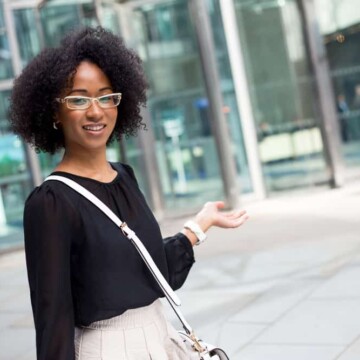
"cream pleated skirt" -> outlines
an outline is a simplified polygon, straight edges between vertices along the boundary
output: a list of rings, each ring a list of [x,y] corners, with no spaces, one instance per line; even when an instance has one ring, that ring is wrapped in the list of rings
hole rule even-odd
[[[186,349],[182,341],[177,332],[173,327],[166,319],[163,312],[161,300],[157,300],[149,306],[136,309],[132,309],[127,311],[121,315],[110,319],[95,322],[86,327],[75,327],[75,346],[76,360],[188,360],[199,359],[198,355]]]

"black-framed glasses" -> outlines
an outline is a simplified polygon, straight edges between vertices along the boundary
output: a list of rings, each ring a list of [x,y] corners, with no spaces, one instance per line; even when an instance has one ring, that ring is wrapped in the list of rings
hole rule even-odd
[[[108,94],[98,97],[89,97],[77,95],[71,96],[67,96],[63,98],[56,98],[55,100],[60,103],[65,103],[68,109],[77,110],[84,110],[89,108],[95,100],[100,107],[105,109],[108,108],[112,108],[117,107],[120,103],[122,97],[122,93],[111,93],[113,94]]]

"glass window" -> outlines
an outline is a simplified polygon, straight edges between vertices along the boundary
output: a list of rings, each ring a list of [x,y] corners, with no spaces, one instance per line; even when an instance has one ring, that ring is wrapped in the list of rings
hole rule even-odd
[[[218,0],[209,0],[208,5],[211,23],[211,27],[214,41],[218,67],[220,77],[224,106],[224,112],[227,118],[230,135],[231,135],[232,145],[235,157],[237,170],[240,180],[240,188],[242,192],[252,192],[252,185],[248,165],[247,157],[243,139],[240,118],[238,110],[232,75],[222,20],[220,5]]]
[[[0,1],[0,79],[8,79],[13,77],[13,71],[12,67],[11,56],[8,39],[4,20],[3,3],[4,2]]]
[[[21,227],[24,201],[31,190],[30,177],[27,170],[25,153],[23,144],[18,137],[13,134],[9,131],[8,119],[8,110],[10,91],[2,91],[0,94],[0,183],[0,248],[12,246],[15,241],[19,241],[22,237],[19,233],[23,231]]]
[[[57,46],[64,35],[75,27],[80,25],[95,26],[97,25],[95,8],[93,2],[79,1],[69,1],[65,4],[60,2],[52,1],[54,2],[47,2],[45,6],[41,8],[40,15],[41,23],[39,36],[42,36],[43,40],[44,46]],[[50,155],[46,153],[39,154],[41,168],[44,177],[50,174],[60,161],[64,151],[60,151],[54,155]]]
[[[124,145],[126,149],[126,163],[131,165],[136,175],[139,186],[142,191],[147,199],[150,199],[150,190],[145,176],[144,176],[146,172],[143,158],[142,151],[138,142],[138,137],[127,137],[129,138],[124,137],[123,139]],[[118,147],[117,152],[118,158],[120,154],[120,150]],[[120,161],[120,158],[117,160]]]
[[[323,154],[323,147],[315,111],[314,80],[308,65],[308,55],[306,51],[299,11],[295,0],[287,0],[275,2],[251,2],[243,0],[235,0],[236,14],[244,56],[255,120],[258,134],[259,150],[268,191],[274,191],[303,186],[320,184],[329,181]]]
[[[94,4],[88,1],[69,1],[66,5],[55,2],[48,2],[42,7],[40,11],[36,8],[16,10],[14,13],[17,25],[17,34],[21,51],[22,60],[24,65],[36,55],[37,55],[44,46],[56,46],[67,31],[72,29],[79,24],[93,26],[97,25],[96,14]],[[62,150],[54,155],[50,155],[46,153],[40,153],[39,157],[42,173],[44,177],[51,173],[62,158]],[[33,22],[38,25],[33,26]]]
[[[6,90],[4,91],[0,91],[0,134],[5,134],[9,132],[8,112],[10,95],[11,94],[10,90]]]
[[[137,30],[138,40],[137,49],[142,56],[150,84],[148,107],[150,111],[156,140],[154,147],[160,172],[160,178],[165,200],[165,208],[176,211],[183,211],[191,206],[197,207],[206,200],[223,197],[223,188],[215,142],[211,131],[208,102],[204,88],[201,68],[194,30],[190,21],[190,17],[186,1],[172,1],[164,4],[147,4],[137,8],[131,19]]]
[[[14,11],[14,15],[18,44],[22,65],[24,66],[36,55],[40,52],[41,48],[41,40],[38,32],[38,28],[37,9],[20,9]]]
[[[96,26],[97,24],[95,7],[93,3],[82,3],[73,1],[69,1],[67,5],[59,5],[55,3],[53,4],[50,2],[41,9],[41,20],[45,46],[56,46],[64,35],[65,34],[76,26],[82,25],[91,26]]]
[[[39,10],[37,7],[14,10],[15,25],[22,63],[24,66],[46,46],[56,46],[67,31],[68,31],[79,25],[86,25],[93,26],[97,25],[96,14],[94,4],[89,2],[80,2],[70,1],[65,5],[61,5],[55,2],[48,2]]]
[[[0,217],[0,247],[9,247],[23,237],[17,233],[22,232],[21,228],[23,209],[25,200],[32,189],[26,158],[25,146],[16,136],[9,132],[7,117],[9,91],[0,93]],[[22,65],[25,66],[33,57],[37,55],[44,46],[52,46],[57,44],[66,31],[80,24],[87,25],[96,25],[96,16],[92,1],[69,1],[63,6],[55,0],[48,3],[39,11],[36,7],[13,10],[17,37]],[[2,12],[0,12],[0,78],[9,72],[3,65],[7,56],[9,58],[7,41],[4,30],[1,31],[3,23]],[[53,156],[46,154],[38,154],[42,170],[44,176],[49,175],[60,159],[62,154],[61,152]]]
[[[104,28],[108,29],[117,34],[121,33],[119,21],[121,21],[120,20],[116,11],[114,8],[114,4],[112,3],[108,3],[102,2],[100,7],[98,9],[98,14],[100,14],[101,18],[100,20],[101,24]]]
[[[360,168],[360,60],[358,55],[360,51],[360,13],[353,10],[359,6],[358,1],[350,0],[337,1],[331,0],[326,0],[326,5],[323,0],[316,0],[317,16],[319,20],[321,32],[326,49],[335,96],[336,105],[342,141],[342,149],[344,156],[345,162],[348,168],[347,176],[358,175]]]

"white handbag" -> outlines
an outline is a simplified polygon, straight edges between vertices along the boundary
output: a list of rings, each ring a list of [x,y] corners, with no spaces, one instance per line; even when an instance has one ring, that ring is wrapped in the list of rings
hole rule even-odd
[[[188,349],[197,353],[200,360],[213,360],[217,359],[222,360],[230,360],[223,350],[215,346],[206,343],[198,338],[191,327],[185,319],[179,308],[181,304],[181,301],[172,289],[156,265],[151,256],[141,241],[125,222],[121,221],[119,217],[113,213],[113,211],[94,195],[85,188],[74,181],[65,177],[57,175],[51,175],[45,179],[45,181],[54,180],[62,182],[70,187],[85,197],[107,215],[121,230],[126,237],[130,239],[155,279],[162,290],[167,300],[182,324],[184,331],[177,331]]]

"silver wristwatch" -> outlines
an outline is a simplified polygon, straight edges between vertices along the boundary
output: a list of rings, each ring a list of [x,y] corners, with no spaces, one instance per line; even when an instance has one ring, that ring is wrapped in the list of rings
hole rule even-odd
[[[191,221],[187,221],[184,225],[184,228],[190,230],[197,238],[198,239],[195,245],[199,245],[206,240],[207,236],[202,230],[199,225],[195,222],[190,220]]]

